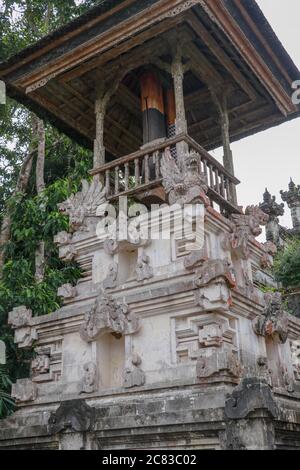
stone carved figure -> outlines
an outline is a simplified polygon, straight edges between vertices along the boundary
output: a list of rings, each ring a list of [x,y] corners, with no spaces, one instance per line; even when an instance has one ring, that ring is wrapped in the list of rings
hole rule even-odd
[[[82,381],[80,385],[80,393],[92,393],[96,391],[98,387],[98,382],[97,384],[98,379],[97,366],[94,362],[89,362],[84,365],[83,369],[84,373]]]
[[[289,184],[289,191],[281,191],[281,196],[283,201],[286,202],[291,212],[293,228],[290,232],[293,234],[298,235],[300,234],[300,185],[296,185],[292,179]]]
[[[272,242],[268,241],[262,245],[264,249],[264,253],[265,252],[260,261],[261,268],[267,270],[272,268],[273,262],[273,258],[277,252],[277,248],[275,244]]]
[[[136,270],[137,281],[141,282],[142,281],[149,279],[153,277],[153,269],[151,266],[150,261],[150,257],[143,253],[138,259],[135,272]]]
[[[133,353],[131,360],[132,367],[125,370],[124,385],[125,388],[130,388],[143,386],[145,383],[145,374],[140,367],[142,361],[140,357],[137,353]]]
[[[118,264],[116,263],[111,263],[108,268],[108,272],[107,276],[103,282],[103,286],[105,289],[109,289],[113,288],[117,286],[118,266]]]
[[[103,335],[103,334],[110,333],[114,334],[118,336],[126,335],[135,333],[139,327],[139,323],[137,317],[129,311],[129,307],[125,303],[118,301],[107,294],[103,292],[101,292],[90,311],[86,313],[83,326],[80,331],[80,335],[85,341],[90,342],[95,340]]]
[[[77,400],[73,400],[61,402],[61,403],[57,410],[53,413],[51,415],[48,422],[48,429],[50,434],[56,434],[66,430],[70,430],[76,432],[86,432],[92,430],[94,426],[95,420],[95,409],[87,405],[85,401],[81,399]]]
[[[59,232],[54,238],[54,243],[58,245],[58,246],[62,246],[70,244],[72,237],[72,235],[65,231],[61,232]]]
[[[33,401],[36,399],[37,395],[37,391],[36,384],[29,379],[21,379],[16,382],[16,383],[12,385],[12,390],[11,395],[18,403]]]
[[[265,293],[265,299],[266,305],[263,312],[253,321],[253,327],[256,334],[267,337],[277,338],[281,343],[285,343],[287,339],[288,335],[288,318],[287,314],[284,310],[282,303],[282,295],[278,292],[273,293]]]
[[[168,147],[164,153],[162,159],[161,171],[163,179],[163,185],[166,191],[170,205],[176,204],[183,205],[198,201],[205,204],[206,206],[209,205],[209,201],[206,195],[208,188],[207,178],[205,174],[201,172],[201,158],[199,154],[192,150],[188,154],[185,158],[180,159],[180,164],[177,164],[176,160],[172,157],[170,149]]]
[[[246,209],[245,214],[231,214],[231,233],[226,235],[223,244],[224,249],[231,249],[237,251],[246,260],[249,256],[249,248],[248,244],[251,239],[254,239],[262,233],[261,225],[264,226],[268,222],[269,216],[262,211],[258,206],[248,206]]]
[[[90,183],[84,179],[82,182],[82,190],[76,194],[72,194],[67,200],[58,206],[61,212],[69,216],[70,224],[71,229],[75,231],[80,230],[86,230],[85,219],[88,217],[96,217],[97,208],[106,201],[106,193],[101,183],[95,179]]]
[[[120,245],[117,240],[107,238],[107,239],[104,240],[104,245],[103,243],[104,250],[107,254],[112,256],[117,253],[118,253],[120,246]]]

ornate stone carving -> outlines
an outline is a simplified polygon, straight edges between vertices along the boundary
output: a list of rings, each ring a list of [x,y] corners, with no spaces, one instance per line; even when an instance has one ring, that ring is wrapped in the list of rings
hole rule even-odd
[[[199,288],[195,293],[195,299],[197,304],[204,310],[228,310],[232,302],[230,290],[236,286],[233,270],[231,264],[226,260],[209,260],[204,262],[201,268],[196,273],[195,286]]]
[[[143,253],[138,259],[136,267],[136,271],[137,281],[141,281],[152,278],[153,276],[153,270],[150,264],[150,257]]]
[[[233,214],[231,217],[231,233],[226,235],[223,244],[224,249],[231,249],[236,251],[245,259],[249,258],[249,248],[248,244],[251,239],[254,239],[262,233],[260,226],[266,225],[269,216],[262,211],[258,206],[248,206],[246,209],[245,214]]]
[[[18,403],[33,401],[36,399],[37,395],[37,391],[36,384],[29,379],[22,379],[15,382],[17,383],[12,385],[12,390],[11,394],[12,396],[16,401]]]
[[[118,253],[120,246],[117,240],[111,239],[105,239],[104,242],[104,246],[103,244],[104,250],[105,252],[110,255],[114,255],[114,254]]]
[[[86,313],[84,323],[80,331],[80,335],[84,340],[89,342],[93,341],[107,333],[111,333],[119,336],[131,334],[135,333],[139,327],[139,323],[137,317],[130,312],[129,308],[125,303],[118,301],[107,294],[103,292],[101,292],[91,310]]]
[[[58,297],[62,297],[63,299],[68,300],[73,299],[76,295],[76,287],[75,287],[68,283],[69,284],[65,284],[59,288],[57,293]]]
[[[98,379],[97,366],[94,362],[90,362],[85,364],[83,368],[84,372],[83,378],[81,383],[80,386],[80,393],[92,393],[96,391],[98,387]]]
[[[50,358],[48,355],[42,354],[38,354],[32,362],[31,367],[33,374],[36,375],[48,373],[50,369]]]
[[[282,365],[280,369],[282,381],[283,385],[287,392],[292,393],[293,393],[295,389],[294,385],[294,381],[286,366]]]
[[[236,378],[240,377],[242,372],[242,368],[236,354],[231,351],[224,350],[222,351],[214,351],[211,355],[207,356],[203,355],[198,358],[196,368],[196,373],[198,378],[207,378],[220,373],[224,372]]]
[[[258,377],[266,382],[271,388],[272,386],[272,380],[271,371],[269,368],[268,361],[267,357],[263,356],[259,356],[257,360],[257,371]]]
[[[249,414],[257,410],[267,410],[270,415],[275,419],[278,415],[278,409],[269,386],[264,380],[255,377],[253,378],[244,378],[240,384],[234,389],[232,393],[227,399],[225,403],[225,413],[227,417],[234,420],[247,418]]]
[[[184,265],[187,270],[195,268],[198,264],[201,264],[209,259],[207,253],[206,248],[204,248],[200,250],[192,250],[192,252],[184,258]]]
[[[14,329],[16,329],[28,326],[32,317],[32,311],[24,306],[19,306],[21,307],[16,307],[9,313],[8,318],[8,324]]]
[[[124,385],[125,388],[130,388],[143,386],[145,383],[145,375],[140,366],[142,362],[141,358],[140,357],[137,353],[133,353],[131,360],[132,367],[125,370]]]
[[[35,340],[37,340],[37,333],[35,329],[30,326],[32,315],[32,311],[28,309],[24,306],[20,306],[13,309],[13,311],[9,313],[8,319],[8,323],[15,331],[15,336],[14,340],[19,348],[30,348]]]
[[[86,229],[85,220],[88,217],[96,217],[97,208],[106,201],[105,190],[100,182],[95,179],[90,183],[84,179],[82,182],[82,190],[79,192],[70,196],[67,200],[59,205],[59,210],[65,214],[69,215],[70,224],[71,230],[82,230]]]
[[[95,409],[88,406],[84,400],[73,400],[69,401],[61,402],[61,403],[57,410],[53,413],[51,415],[48,422],[48,429],[50,434],[56,434],[66,430],[70,430],[76,432],[85,432],[90,431],[93,429],[95,421]]]
[[[282,295],[278,292],[274,293],[265,293],[265,299],[266,305],[264,310],[262,314],[257,317],[253,322],[253,327],[256,334],[263,336],[267,336],[278,339],[281,343],[285,343],[287,339],[288,333],[288,314],[284,311],[282,303]]]
[[[294,375],[294,377],[296,381],[300,381],[300,340],[296,340],[291,342],[291,343],[292,363]]]
[[[68,245],[71,241],[72,237],[73,236],[65,231],[61,232],[59,232],[54,238],[54,243],[55,243],[59,246]]]
[[[181,205],[198,202],[206,205],[210,204],[206,195],[208,188],[206,175],[201,172],[200,164],[201,160],[200,155],[194,151],[190,151],[184,158],[180,159],[181,164],[176,162],[172,156],[169,148],[167,148],[164,153],[162,160],[161,171],[163,179],[163,185],[166,191],[170,205],[177,204]]]
[[[270,217],[266,225],[266,237],[268,242],[273,242],[276,246],[280,246],[280,234],[279,221],[278,217],[284,215],[284,204],[277,204],[275,196],[271,196],[267,188],[263,196],[263,203],[259,204],[260,209]]]
[[[261,268],[267,270],[272,268],[273,264],[273,258],[277,252],[277,248],[275,244],[269,241],[265,243],[264,242],[263,247],[265,252],[260,261]]]
[[[59,248],[59,258],[67,262],[73,261],[77,255],[77,251],[74,245],[70,244],[68,245],[64,245]]]
[[[287,192],[281,191],[281,196],[283,201],[287,203],[291,211],[291,214],[293,226],[293,232],[299,235],[300,231],[300,185],[296,186],[292,179],[289,184],[289,189]]]
[[[105,289],[109,289],[113,288],[117,286],[118,266],[118,264],[117,263],[113,263],[109,265],[108,269],[108,273],[106,278],[103,282],[103,286]]]

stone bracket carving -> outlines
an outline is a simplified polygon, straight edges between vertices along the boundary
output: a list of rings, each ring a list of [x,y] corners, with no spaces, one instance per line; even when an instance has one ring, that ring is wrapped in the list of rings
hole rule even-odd
[[[228,311],[232,303],[232,299],[230,290],[236,286],[234,274],[230,263],[226,260],[215,260],[213,261],[209,260],[204,262],[201,268],[196,272],[195,285],[198,289],[195,293],[195,302],[205,311],[214,310]]]
[[[265,294],[265,299],[266,305],[263,312],[253,321],[253,328],[256,334],[261,336],[270,337],[278,339],[281,343],[285,343],[287,339],[288,335],[288,324],[289,324],[287,312],[284,311],[282,303],[282,295],[278,292],[273,293],[269,293]]]
[[[48,429],[50,434],[56,434],[64,431],[83,432],[91,431],[93,429],[95,421],[95,408],[89,407],[84,400],[80,399],[78,400],[73,400],[62,402],[58,408],[50,417],[48,423]]]
[[[244,378],[240,384],[234,389],[232,393],[227,399],[225,403],[225,413],[228,418],[233,420],[246,418],[253,412],[257,410],[267,410],[270,415],[275,419],[278,415],[278,408],[268,384],[259,378],[253,377],[255,378]]]
[[[35,328],[30,325],[32,317],[32,311],[28,309],[24,306],[14,308],[9,314],[8,317],[8,323],[15,331],[15,336],[14,340],[18,347],[23,349],[27,348],[31,348],[33,344],[37,339],[37,333]]]
[[[65,284],[59,288],[57,293],[58,297],[62,297],[65,300],[70,300],[76,297],[77,292],[76,287],[75,287],[68,283],[69,284]]]
[[[81,328],[80,333],[81,337],[86,341],[90,342],[95,340],[108,332],[119,336],[132,334],[138,331],[139,327],[139,322],[136,316],[130,312],[129,307],[123,302],[118,301],[111,296],[102,291],[98,297],[90,311],[86,313],[84,323]]]
[[[238,378],[240,377],[242,372],[242,368],[236,354],[231,351],[224,350],[222,351],[214,351],[211,355],[207,356],[202,356],[198,358],[196,368],[196,373],[198,378],[207,378],[219,373],[223,372],[227,373],[233,377]]]
[[[17,403],[29,402],[35,400],[37,396],[37,389],[36,384],[29,379],[21,379],[16,382],[16,383],[12,385],[12,389],[11,396],[15,399]]]

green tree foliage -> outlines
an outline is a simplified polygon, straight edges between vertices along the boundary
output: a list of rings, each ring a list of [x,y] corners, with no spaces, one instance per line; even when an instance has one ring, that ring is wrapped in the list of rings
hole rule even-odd
[[[43,315],[51,313],[60,307],[61,301],[57,296],[57,288],[65,283],[75,283],[80,276],[80,271],[77,265],[73,263],[64,264],[59,260],[57,247],[53,243],[53,236],[60,231],[68,229],[68,219],[58,211],[57,204],[79,189],[80,182],[92,165],[92,155],[46,124],[46,152],[45,175],[46,189],[37,196],[35,186],[35,161],[26,194],[13,195],[21,164],[32,145],[32,137],[31,114],[26,108],[8,98],[6,106],[0,106],[0,224],[5,210],[9,210],[12,218],[11,235],[10,240],[5,249],[5,264],[0,284],[0,339],[5,341],[7,348],[7,366],[0,368],[0,418],[6,416],[12,409],[13,403],[9,397],[11,382],[27,376],[32,352],[18,350],[13,341],[13,332],[7,325],[7,314],[16,306],[24,305],[32,310],[34,315]],[[50,32],[74,18],[99,2],[90,0],[51,0],[0,0],[0,62],[5,60]],[[45,241],[46,263],[44,281],[38,283],[35,279],[35,251],[41,241]]]
[[[300,239],[295,239],[287,245],[285,249],[279,252],[275,260],[274,266],[274,270],[275,274],[277,280],[282,283],[283,287],[287,289],[292,289],[300,286]]]

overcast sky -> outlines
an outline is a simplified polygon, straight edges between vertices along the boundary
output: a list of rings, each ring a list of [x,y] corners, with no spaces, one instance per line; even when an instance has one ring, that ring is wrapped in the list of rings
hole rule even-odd
[[[241,180],[241,184],[238,188],[238,198],[241,205],[255,204],[261,201],[265,186],[276,197],[278,202],[282,202],[280,196],[280,190],[287,187],[290,177],[298,184],[300,184],[300,118],[231,144],[234,157],[236,176]],[[300,0],[256,0],[280,40],[296,64],[300,69]],[[291,226],[290,212],[286,209],[286,215],[280,219],[283,226]],[[215,151],[213,155],[218,156],[219,151]]]

